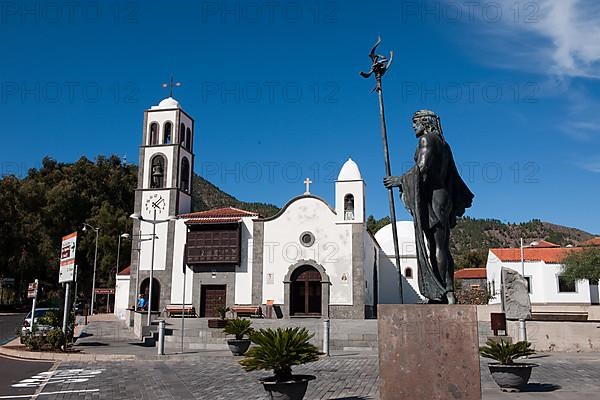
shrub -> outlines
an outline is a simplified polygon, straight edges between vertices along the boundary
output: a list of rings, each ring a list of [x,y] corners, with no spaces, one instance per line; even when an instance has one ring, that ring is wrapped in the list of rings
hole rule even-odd
[[[531,343],[524,341],[517,342],[513,344],[501,340],[497,342],[492,340],[488,340],[485,346],[480,347],[480,353],[483,357],[492,359],[498,361],[500,364],[507,365],[513,364],[515,359],[535,354],[534,350],[530,348]]]
[[[276,381],[289,381],[292,377],[292,366],[317,361],[320,353],[316,347],[309,342],[313,335],[309,333],[306,328],[296,328],[261,329],[253,333],[250,337],[252,341],[256,346],[252,348],[247,352],[245,358],[239,362],[246,371],[263,370],[273,370]]]
[[[230,310],[230,308],[225,306],[220,306],[215,309],[216,311],[219,315],[220,319],[224,320],[227,316],[227,314]]]
[[[241,340],[246,336],[250,336],[254,331],[251,326],[252,322],[248,319],[236,318],[228,321],[226,326],[224,332],[228,334],[235,335],[236,340]]]

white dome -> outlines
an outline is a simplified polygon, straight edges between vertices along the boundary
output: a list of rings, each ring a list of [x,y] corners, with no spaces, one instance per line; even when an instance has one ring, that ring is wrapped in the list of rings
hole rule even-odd
[[[361,174],[357,164],[350,158],[349,158],[342,167],[338,176],[338,181],[349,181],[362,180]]]
[[[409,256],[416,256],[415,235],[413,221],[397,221],[396,224],[398,235],[398,240],[400,255]],[[392,230],[392,225],[388,224],[375,233],[375,238],[386,255],[390,256],[394,256],[394,248]]]
[[[150,108],[155,109],[165,109],[180,108],[179,102],[173,98],[171,97],[167,97],[160,102],[158,106],[153,106]]]

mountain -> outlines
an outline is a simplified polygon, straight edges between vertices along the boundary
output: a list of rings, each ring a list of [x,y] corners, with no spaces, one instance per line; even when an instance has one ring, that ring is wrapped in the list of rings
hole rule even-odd
[[[474,267],[485,267],[489,248],[519,247],[521,236],[526,244],[542,239],[563,246],[576,245],[586,240],[593,238],[593,234],[574,228],[567,227],[535,219],[521,223],[507,223],[494,219],[479,219],[468,217],[458,219],[456,227],[452,230],[451,241],[451,249],[457,268]],[[377,220],[371,217],[369,219],[369,228],[373,234],[390,221],[388,217]]]
[[[192,211],[203,211],[211,209],[230,206],[256,212],[263,217],[268,217],[276,214],[279,210],[279,208],[271,204],[256,202],[247,202],[241,201],[219,189],[219,188],[198,175],[194,174],[192,181],[193,190],[192,193]]]

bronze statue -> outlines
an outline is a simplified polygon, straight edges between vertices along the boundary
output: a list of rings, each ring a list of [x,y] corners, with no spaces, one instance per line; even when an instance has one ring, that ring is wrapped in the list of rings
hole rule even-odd
[[[454,264],[449,247],[450,230],[456,225],[456,219],[464,214],[465,210],[470,207],[474,196],[461,178],[456,167],[450,147],[444,137],[439,118],[434,112],[427,110],[416,111],[413,117],[413,127],[419,141],[415,155],[415,166],[400,177],[390,176],[384,178],[384,184],[387,188],[399,187],[402,194],[402,200],[414,219],[414,223],[418,265],[418,279],[420,292],[432,303],[455,304],[454,287]]]

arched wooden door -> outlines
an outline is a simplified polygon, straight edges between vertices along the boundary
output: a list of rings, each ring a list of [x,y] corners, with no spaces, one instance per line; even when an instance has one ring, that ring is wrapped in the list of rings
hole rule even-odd
[[[300,267],[294,271],[291,277],[290,304],[290,316],[320,316],[322,311],[322,303],[321,276],[318,270],[309,265]]]

